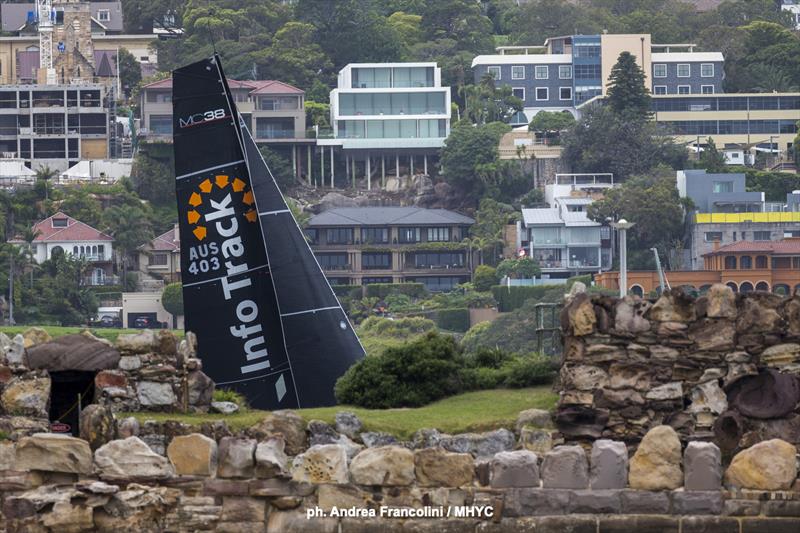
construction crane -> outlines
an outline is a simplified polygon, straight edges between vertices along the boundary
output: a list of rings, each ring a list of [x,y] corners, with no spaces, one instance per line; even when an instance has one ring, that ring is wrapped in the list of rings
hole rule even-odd
[[[40,70],[44,70],[46,74],[46,84],[51,85],[56,84],[56,73],[53,64],[53,47],[54,15],[52,8],[52,0],[36,0],[39,41]]]

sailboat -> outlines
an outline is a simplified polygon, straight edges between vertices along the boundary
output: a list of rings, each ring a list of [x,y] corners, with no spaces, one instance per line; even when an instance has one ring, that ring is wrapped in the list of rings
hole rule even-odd
[[[181,262],[186,330],[196,334],[204,371],[219,387],[243,393],[252,407],[268,410],[335,405],[334,383],[353,364],[366,354],[348,318],[323,273],[237,109],[218,55],[173,71],[173,130],[177,196],[181,246]]]

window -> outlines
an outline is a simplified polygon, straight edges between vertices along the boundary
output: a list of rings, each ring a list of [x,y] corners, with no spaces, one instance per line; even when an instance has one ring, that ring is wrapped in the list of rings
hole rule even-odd
[[[389,284],[393,282],[392,277],[363,277],[362,280],[362,285],[375,284]]]
[[[728,193],[733,192],[733,181],[713,181],[713,193]]]
[[[362,253],[362,269],[367,270],[386,270],[392,268],[392,260],[391,253]]]
[[[690,77],[691,73],[691,68],[690,64],[678,64],[677,67],[677,76],[680,77]]]
[[[574,43],[574,53],[575,57],[600,57],[601,53],[600,46],[598,45],[589,45],[581,43]]]
[[[68,226],[68,219],[66,218],[53,218],[52,221],[52,227],[55,228],[64,228]]]
[[[704,94],[714,94],[714,85],[701,85],[701,93]]]
[[[572,66],[570,65],[560,65],[559,68],[559,79],[571,79],[572,77]]]
[[[577,79],[600,79],[601,75],[601,65],[574,65],[574,77]]]
[[[361,242],[364,244],[372,244],[389,243],[389,232],[388,228],[361,228]]]
[[[572,88],[570,87],[560,87],[559,92],[559,96],[560,100],[572,100]]]
[[[722,232],[720,231],[715,231],[711,232],[705,232],[704,238],[705,242],[709,242],[722,241]]]
[[[501,78],[501,68],[498,66],[490,66],[488,67],[487,68],[487,73],[491,75],[495,80],[500,80]]]
[[[549,69],[547,65],[542,66],[538,65],[535,68],[535,79],[549,79]]]
[[[109,22],[110,20],[110,10],[108,9],[100,9],[97,13],[99,22]]]
[[[714,64],[712,63],[702,63],[701,66],[701,77],[713,77],[714,75]]]
[[[657,95],[666,95],[667,93],[667,87],[662,85],[658,86],[654,86],[654,94]]]
[[[753,237],[754,241],[770,241],[771,239],[771,232],[769,231],[754,231],[753,233]]]
[[[420,241],[420,229],[412,227],[406,227],[402,228],[399,228],[398,232],[399,234],[399,243],[415,243]]]
[[[511,69],[511,78],[515,80],[521,79],[525,79],[525,67],[523,66],[512,66]]]
[[[351,244],[353,241],[353,228],[332,228],[327,230],[327,236],[326,234],[328,244]]]
[[[154,266],[166,266],[168,258],[167,254],[163,253],[159,253],[157,254],[153,254],[149,259],[149,265]]]
[[[319,233],[316,228],[308,228],[304,230],[307,241],[311,244],[318,244]]]
[[[458,277],[419,277],[408,280],[417,283],[423,283],[426,289],[430,292],[436,292],[449,291],[459,284],[467,281],[467,279]]]
[[[678,94],[681,95],[686,95],[690,94],[690,86],[686,85],[679,85],[678,88]]]
[[[349,267],[347,261],[348,257],[346,253],[340,253],[338,254],[315,254],[321,268],[325,270],[345,270]]]
[[[756,259],[756,268],[759,269],[763,269],[767,268],[768,262],[767,256],[757,256]]]
[[[539,101],[544,101],[549,100],[549,89],[546,87],[538,87],[535,89],[536,93],[536,100]]]
[[[150,115],[149,118],[150,133],[154,134],[171,135],[173,130],[172,129],[173,124],[171,115]]]
[[[724,268],[727,269],[736,269],[737,267],[737,260],[736,256],[732,256],[730,254],[729,256],[725,256],[724,261]]]
[[[450,240],[450,229],[446,227],[434,227],[427,229],[427,238],[428,242],[445,242]]]
[[[602,226],[600,229],[601,240],[607,240],[611,238],[610,227],[608,226]]]
[[[666,64],[653,64],[653,74],[654,78],[663,78],[667,77],[667,68]]]
[[[464,266],[464,252],[422,252],[414,254],[414,262],[413,264],[415,268],[428,268],[432,269],[443,268],[459,268]]]
[[[752,258],[749,256],[742,256],[740,259],[740,268],[743,269],[752,269]]]
[[[512,95],[518,98],[524,102],[525,100],[525,88],[512,88]]]
[[[800,237],[800,231],[794,230],[785,230],[784,233],[784,238],[796,238]]]

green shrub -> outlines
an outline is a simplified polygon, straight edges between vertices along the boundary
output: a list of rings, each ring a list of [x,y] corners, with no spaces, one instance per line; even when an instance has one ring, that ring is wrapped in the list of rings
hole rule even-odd
[[[502,385],[509,388],[522,388],[542,384],[551,383],[555,375],[555,371],[554,361],[546,357],[537,355],[527,355],[510,358],[498,369],[502,376]]]
[[[473,282],[476,290],[481,291],[488,291],[492,289],[490,288],[498,283],[499,279],[495,268],[487,265],[479,265],[475,270],[473,277]]]
[[[215,389],[212,398],[214,402],[232,402],[239,406],[240,411],[246,410],[248,406],[246,398],[243,394],[231,389]]]
[[[423,405],[443,397],[461,392],[462,388],[458,374],[463,362],[459,348],[452,337],[429,332],[425,337],[400,347],[388,348],[381,357],[367,357],[354,365],[336,382],[335,391],[337,401],[341,404],[355,405],[368,408],[413,407]]]
[[[422,334],[434,331],[436,327],[435,323],[431,320],[421,317],[409,317],[397,319],[390,319],[378,317],[370,317],[360,324],[358,331],[359,335],[367,335],[387,337],[399,337],[404,338],[409,336]]]
[[[462,347],[467,355],[476,354],[481,348],[499,348],[509,352],[524,353],[532,353],[538,351],[537,334],[536,329],[541,326],[536,322],[535,306],[542,301],[546,302],[563,295],[563,286],[557,286],[557,290],[548,291],[541,300],[530,299],[524,302],[523,306],[509,313],[502,314],[495,321],[477,324],[466,333],[462,340]],[[557,308],[554,313],[546,312],[543,317],[543,327],[558,327],[559,314]],[[550,338],[546,334],[542,348],[546,351],[552,349]]]
[[[508,286],[497,285],[491,288],[494,297],[498,303],[498,310],[502,312],[509,312],[519,308],[529,299],[541,300],[549,290],[557,288],[563,293],[565,287],[556,285],[524,286]]]
[[[422,283],[384,283],[380,284],[372,284],[366,285],[366,297],[376,297],[382,299],[391,294],[404,294],[413,297],[423,297],[425,294],[425,289]]]
[[[456,308],[454,309],[440,309],[436,311],[436,323],[439,328],[445,330],[459,332],[466,332],[470,326],[469,310],[465,308]]]
[[[482,347],[478,351],[467,358],[468,362],[477,367],[495,368],[499,368],[510,358],[511,354],[505,350],[495,347],[494,348]]]
[[[337,297],[342,298],[346,298],[361,299],[362,286],[345,285],[331,285],[332,290]]]
[[[497,388],[500,384],[502,376],[498,370],[493,368],[479,367],[469,367],[460,369],[459,376],[464,390],[485,390]]]

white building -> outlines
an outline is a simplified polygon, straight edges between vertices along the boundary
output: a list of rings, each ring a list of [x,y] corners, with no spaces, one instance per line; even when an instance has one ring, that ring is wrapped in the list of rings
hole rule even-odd
[[[321,148],[321,162],[329,157],[328,173],[322,172],[327,184],[335,179],[335,148],[346,157],[347,180],[365,178],[367,188],[371,188],[372,180],[380,178],[382,183],[393,174],[399,179],[401,173],[411,175],[430,172],[432,164],[450,131],[451,105],[450,88],[441,86],[441,69],[433,62],[415,63],[368,63],[348,64],[339,72],[337,88],[330,94],[332,138],[318,138],[318,144]],[[330,147],[327,155],[324,147]]]
[[[792,16],[794,21],[795,29],[800,30],[800,2],[797,0],[782,0],[781,10],[790,13]]]

